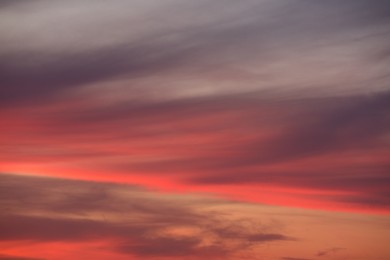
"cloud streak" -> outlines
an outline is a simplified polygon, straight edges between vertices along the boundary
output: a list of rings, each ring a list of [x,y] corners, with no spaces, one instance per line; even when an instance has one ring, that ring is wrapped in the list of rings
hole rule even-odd
[[[221,187],[229,185],[268,185],[285,188],[316,189],[325,195],[329,190],[348,194],[336,196],[321,196],[322,200],[354,206],[385,208],[388,203],[387,184],[389,180],[387,163],[389,118],[388,93],[381,93],[370,96],[336,97],[301,99],[254,98],[249,95],[194,98],[184,100],[110,104],[104,107],[96,106],[95,101],[85,104],[76,102],[73,107],[50,105],[44,108],[38,106],[31,118],[25,118],[29,113],[22,108],[14,124],[4,126],[4,143],[11,147],[4,156],[4,163],[35,164],[42,161],[47,173],[59,172],[71,176],[70,170],[79,174],[92,171],[105,174],[109,172],[115,176],[124,176],[129,180],[148,175],[149,181],[138,184],[155,186],[158,179],[163,176],[178,186],[202,187],[211,185]],[[58,169],[51,162],[63,162]],[[29,125],[30,131],[25,134],[25,124]],[[40,122],[31,124],[27,121]],[[165,187],[157,184],[158,188]]]
[[[198,258],[202,256],[207,257],[223,258],[249,249],[265,243],[292,241],[291,237],[278,233],[271,233],[267,230],[276,229],[270,224],[259,224],[254,218],[251,225],[243,224],[237,221],[224,217],[222,213],[199,210],[199,208],[226,203],[220,200],[210,201],[190,197],[184,202],[179,197],[155,194],[138,188],[111,184],[104,184],[37,177],[7,175],[1,174],[1,195],[0,201],[2,206],[1,223],[1,230],[0,241],[43,242],[77,242],[101,240],[117,241],[107,249],[117,253],[133,256],[178,257],[182,259],[191,255]]]
[[[375,56],[366,46],[379,45],[385,39],[374,30],[384,31],[389,20],[384,19],[388,5],[382,2],[370,3],[366,1],[339,3],[331,0],[324,4],[319,2],[295,1],[282,2],[249,0],[241,3],[230,1],[222,3],[213,3],[206,1],[195,3],[188,1],[175,5],[173,0],[167,6],[151,1],[144,3],[139,2],[114,1],[109,4],[101,2],[93,4],[86,1],[55,4],[49,1],[20,2],[16,5],[9,5],[2,11],[4,15],[2,31],[6,43],[0,51],[2,58],[0,80],[4,86],[1,97],[3,103],[52,97],[72,92],[89,84],[120,78],[130,79],[129,85],[134,85],[147,77],[164,76],[171,84],[179,75],[206,80],[227,77],[244,89],[279,87],[290,89],[299,88],[301,84],[312,85],[311,76],[298,71],[291,74],[283,66],[304,65],[310,72],[310,67],[315,67],[317,80],[323,80],[321,86],[332,87],[335,83],[326,78],[334,74],[327,63],[342,67],[344,63],[354,67],[355,71],[368,63],[376,69],[366,75],[359,75],[358,80],[348,80],[346,89],[363,88],[355,85],[358,81],[367,82],[369,75],[371,81],[376,80],[378,86],[370,85],[371,89],[383,89],[382,83],[378,78],[386,73],[385,67],[370,61],[367,56]],[[356,60],[351,55],[340,61],[334,55],[340,50],[348,49],[350,44],[367,51],[357,55]],[[231,86],[219,83],[211,87],[219,92]],[[302,48],[306,49],[306,55],[296,55]],[[290,79],[286,81],[276,75],[281,73]],[[352,32],[361,27],[355,34],[344,36],[346,32]],[[30,27],[26,26],[24,18],[32,21]],[[330,55],[333,59],[322,60],[324,55]],[[64,37],[61,32],[69,33],[71,37]],[[89,15],[91,10],[95,10],[96,16]],[[306,76],[307,82],[302,81],[302,76]],[[364,39],[355,42],[355,37]],[[133,7],[133,11],[122,11]],[[74,6],[78,7],[79,11],[74,11]],[[202,11],[205,15],[199,16]]]
[[[390,120],[389,55],[390,4],[384,0],[309,0],[272,0],[214,1],[171,0],[21,1],[0,1],[0,118],[0,202],[0,250],[5,252],[0,259],[30,257],[61,260],[152,259],[273,259],[296,260],[314,257],[331,257],[337,251],[335,246],[351,249],[350,258],[371,259],[388,256],[381,243],[373,244],[365,241],[389,241],[385,234],[390,202],[389,185]],[[304,212],[303,208],[321,210],[316,217]],[[371,220],[362,213],[372,213]],[[272,246],[281,246],[279,251]]]

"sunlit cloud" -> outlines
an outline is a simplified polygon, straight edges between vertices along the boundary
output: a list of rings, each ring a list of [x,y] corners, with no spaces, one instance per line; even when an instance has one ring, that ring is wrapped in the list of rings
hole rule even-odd
[[[94,183],[37,177],[28,177],[2,174],[1,191],[4,195],[0,198],[4,211],[1,215],[2,231],[0,237],[0,241],[49,242],[60,242],[71,243],[104,239],[112,242],[111,248],[106,249],[122,254],[128,254],[138,256],[165,256],[174,257],[199,256],[221,258],[248,250],[264,243],[283,242],[291,243],[297,239],[275,231],[279,228],[268,219],[239,219],[232,213],[228,215],[215,207],[226,205],[234,207],[234,203],[217,199],[209,199],[199,196],[191,196],[183,197],[154,193],[139,188],[121,185]]]
[[[355,230],[385,242],[383,232],[390,210],[389,182],[390,124],[390,36],[390,4],[384,0],[285,0],[201,1],[180,0],[85,1],[9,0],[0,2],[0,133],[0,173],[5,183],[1,186],[1,250],[6,250],[0,259],[97,259],[249,259],[254,258],[291,260],[324,258],[373,259],[387,258],[390,254],[379,245],[362,245],[363,238]],[[309,219],[326,220],[323,226],[314,221],[315,230],[305,229],[303,214],[293,215],[294,210],[315,210],[319,215]],[[348,243],[330,239],[323,227],[341,228]],[[340,212],[355,212],[352,230],[342,225],[339,217]],[[270,220],[273,214],[280,216],[287,225],[300,227],[285,230]],[[280,244],[284,254],[271,249],[269,255],[261,248]],[[47,249],[45,257],[38,253],[42,248]],[[365,222],[369,213],[373,220]]]

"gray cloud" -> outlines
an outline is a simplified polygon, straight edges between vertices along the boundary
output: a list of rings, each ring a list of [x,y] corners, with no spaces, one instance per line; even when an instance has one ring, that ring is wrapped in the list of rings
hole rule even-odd
[[[29,2],[19,8],[4,11],[4,35],[7,44],[2,48],[1,71],[0,79],[3,86],[1,96],[3,102],[27,101],[70,92],[87,84],[111,80],[118,77],[130,78],[129,86],[147,77],[164,74],[168,82],[175,82],[178,74],[207,80],[223,73],[228,78],[231,71],[241,71],[244,77],[254,77],[248,82],[231,78],[235,86],[244,89],[280,87],[285,90],[299,88],[303,85],[324,84],[317,81],[328,81],[327,71],[333,75],[329,64],[344,72],[344,63],[360,69],[368,64],[372,67],[370,74],[349,82],[347,88],[357,88],[353,84],[369,79],[378,83],[372,89],[383,88],[382,83],[377,78],[387,70],[367,60],[364,55],[372,56],[367,46],[378,47],[386,39],[377,35],[375,30],[386,25],[386,21],[379,18],[387,15],[388,5],[381,1],[374,3],[368,1],[326,2],[301,0],[284,2],[264,1],[253,1],[214,3],[206,1],[196,4],[189,2],[164,6],[153,1],[147,3],[115,1],[108,5],[101,2],[92,3],[71,1],[57,5],[47,1]],[[312,79],[310,74],[304,82],[300,78],[306,74],[298,70],[296,76],[282,67],[300,65],[307,69],[316,68],[317,77]],[[353,49],[351,45],[360,49],[355,56],[345,56],[346,61],[338,61],[337,50]],[[31,16],[30,27],[23,19],[26,15]],[[226,88],[226,84],[218,83],[213,88]],[[367,37],[358,42],[352,37]],[[89,10],[96,10],[96,15],[92,17]],[[30,41],[24,40],[25,35],[30,35]],[[75,5],[79,8],[79,12],[73,12]],[[295,55],[303,50],[307,50],[305,54]],[[361,22],[370,26],[361,28]],[[202,19],[201,12],[209,15]],[[145,16],[137,15],[133,8]],[[162,86],[149,87],[155,89]],[[123,12],[127,8],[129,13]]]
[[[226,257],[228,252],[231,253],[228,249],[217,245],[207,246],[203,246],[199,247],[201,239],[194,237],[188,237],[186,238],[157,238],[139,242],[139,241],[134,245],[120,245],[118,248],[121,252],[134,254],[145,257],[151,256],[160,257],[171,256],[182,257],[186,257],[190,255],[194,255],[206,257],[215,257],[219,259],[224,256]]]
[[[98,238],[104,236],[106,236],[111,233],[115,233],[115,229],[103,223],[85,220],[54,219],[45,217],[21,216],[9,214],[9,215],[1,216],[2,232],[0,236],[0,240],[20,240],[49,241],[73,241]]]
[[[334,254],[342,250],[346,250],[346,248],[345,248],[333,247],[335,248],[331,248],[321,251],[320,251],[315,255],[321,257],[323,256],[326,256]]]

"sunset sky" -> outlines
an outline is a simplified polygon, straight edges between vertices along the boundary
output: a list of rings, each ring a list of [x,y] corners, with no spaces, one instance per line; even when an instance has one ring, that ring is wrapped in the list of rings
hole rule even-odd
[[[390,0],[175,0],[0,0],[0,260],[252,260],[390,260],[390,66]]]

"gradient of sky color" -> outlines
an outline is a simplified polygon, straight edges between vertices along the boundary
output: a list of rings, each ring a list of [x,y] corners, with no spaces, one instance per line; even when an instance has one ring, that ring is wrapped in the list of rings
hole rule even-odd
[[[225,0],[129,0],[97,1],[0,0],[0,259],[82,260],[87,259],[185,259],[348,260],[385,260],[390,259],[390,171],[390,4],[388,0]]]

